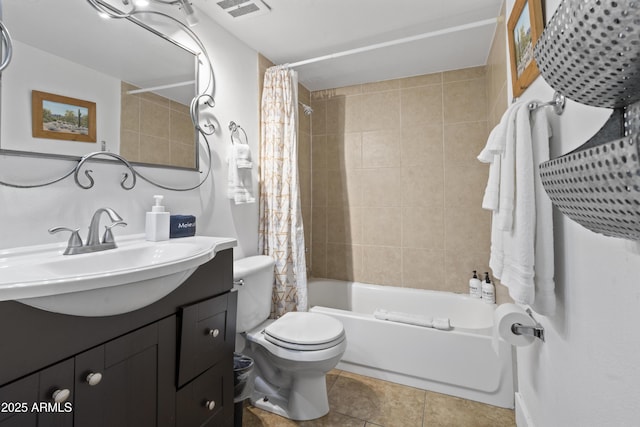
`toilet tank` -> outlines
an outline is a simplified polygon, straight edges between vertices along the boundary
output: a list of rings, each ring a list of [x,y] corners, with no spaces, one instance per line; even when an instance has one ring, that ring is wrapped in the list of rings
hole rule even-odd
[[[260,255],[245,258],[234,261],[234,288],[238,293],[237,317],[236,322],[236,332],[239,333],[252,329],[267,319],[270,315],[272,300],[272,292],[274,280],[274,267],[275,261],[269,256]],[[244,284],[237,284],[240,280]]]

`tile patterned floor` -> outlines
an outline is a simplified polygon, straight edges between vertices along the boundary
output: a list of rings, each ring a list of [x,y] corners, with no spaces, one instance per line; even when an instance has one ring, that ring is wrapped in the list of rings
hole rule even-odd
[[[327,376],[327,385],[330,408],[329,414],[319,419],[305,422],[295,422],[261,410],[249,405],[244,409],[243,420],[243,427],[292,427],[296,426],[309,427],[433,427],[447,426],[456,427],[512,427],[516,425],[514,411],[397,384],[334,369]]]

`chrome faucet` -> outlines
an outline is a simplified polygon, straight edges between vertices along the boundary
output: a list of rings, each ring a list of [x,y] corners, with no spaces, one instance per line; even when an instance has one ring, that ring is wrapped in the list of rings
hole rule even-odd
[[[113,223],[111,227],[118,225],[126,225],[121,217],[111,208],[99,208],[94,213],[90,223],[89,228],[86,245],[84,246],[88,247],[99,246],[105,243],[106,238],[100,240],[99,235],[99,231],[100,219],[103,213],[107,213]],[[105,232],[105,237],[107,237],[107,232],[110,232],[111,228],[107,226]],[[116,243],[111,242],[114,248]]]
[[[116,226],[125,226],[127,225],[117,213],[112,208],[99,208],[93,215],[90,224],[86,244],[83,245],[82,239],[79,235],[79,229],[73,229],[66,227],[54,227],[48,230],[51,235],[61,231],[70,231],[71,235],[66,249],[63,255],[68,255],[88,253],[117,248],[113,237],[112,228]],[[113,223],[105,227],[105,231],[101,240],[99,234],[100,220],[103,213],[107,214]]]

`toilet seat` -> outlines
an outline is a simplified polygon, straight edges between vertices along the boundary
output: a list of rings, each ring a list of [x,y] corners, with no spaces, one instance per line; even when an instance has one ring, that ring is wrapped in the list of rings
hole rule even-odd
[[[304,351],[314,351],[327,349],[336,346],[345,339],[345,333],[342,323],[333,317],[318,313],[300,312],[291,312],[286,314],[267,326],[264,330],[264,338],[271,343],[283,348],[291,350]]]

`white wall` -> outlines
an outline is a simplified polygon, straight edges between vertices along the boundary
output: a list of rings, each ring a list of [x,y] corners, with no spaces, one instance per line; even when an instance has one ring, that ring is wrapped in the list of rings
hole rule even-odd
[[[519,413],[518,426],[528,425],[540,427],[637,426],[640,422],[640,332],[637,326],[640,322],[640,257],[626,241],[607,237],[591,232],[565,217],[556,210],[554,220],[557,309],[555,316],[546,317],[533,313],[545,328],[546,342],[517,349],[519,393],[529,420]],[[566,153],[578,147],[596,132],[609,116],[611,110],[589,107],[569,101],[563,115],[559,117],[550,112],[554,134],[551,144],[552,157]],[[554,91],[539,77],[523,95],[522,99],[550,100]],[[546,5],[548,19],[558,5],[560,0],[547,0]],[[507,0],[508,17],[515,0]]]
[[[164,194],[166,207],[173,213],[197,215],[197,234],[236,237],[239,242],[236,255],[257,253],[257,228],[258,204],[235,206],[226,197],[226,152],[229,142],[228,122],[233,120],[246,130],[255,158],[258,152],[258,110],[257,53],[229,34],[202,14],[199,25],[193,29],[203,41],[212,60],[216,81],[214,118],[219,124],[217,133],[209,139],[212,150],[213,174],[201,188],[186,193],[158,189],[139,179],[136,189],[126,191],[120,188],[119,181],[125,169],[122,165],[91,163],[96,183],[92,189],[84,190],[76,186],[72,177],[50,186],[36,189],[16,189],[0,185],[0,249],[68,240],[66,235],[49,236],[47,229],[59,225],[86,229],[92,213],[99,207],[108,206],[116,210],[129,225],[115,230],[115,235],[144,233],[144,215],[151,205],[153,194]],[[17,157],[0,155],[0,180],[23,184],[40,182],[72,168],[74,162],[59,160]],[[166,184],[185,186],[198,182],[201,174],[179,170],[152,168],[141,168],[142,172]],[[2,94],[2,109],[13,102]],[[201,154],[201,165],[206,161]],[[257,180],[257,168],[253,176]]]
[[[2,73],[2,100],[12,100],[3,104],[0,124],[2,149],[33,151],[81,156],[91,152],[100,150],[100,141],[106,141],[109,151],[119,153],[120,125],[120,80],[20,42],[13,41],[14,53],[10,66]],[[32,137],[31,90],[36,90],[79,99],[96,103],[97,141],[93,143],[36,138]]]

